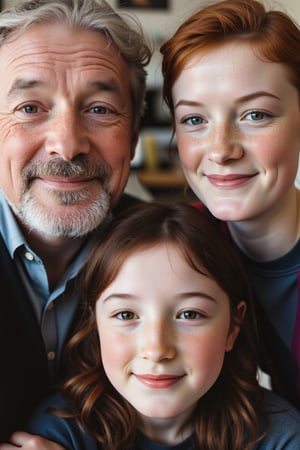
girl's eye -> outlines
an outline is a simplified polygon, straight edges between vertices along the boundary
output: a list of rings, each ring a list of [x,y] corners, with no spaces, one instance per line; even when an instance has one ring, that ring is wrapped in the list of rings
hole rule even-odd
[[[120,311],[116,316],[118,319],[123,320],[130,320],[137,319],[137,315],[134,313],[130,311]]]
[[[202,317],[203,317],[203,315],[196,311],[192,310],[186,310],[182,312],[181,312],[178,317],[179,319],[192,320],[198,319]]]

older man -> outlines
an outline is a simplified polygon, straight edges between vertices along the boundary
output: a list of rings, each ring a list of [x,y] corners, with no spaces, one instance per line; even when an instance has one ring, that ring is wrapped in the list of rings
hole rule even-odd
[[[0,283],[1,294],[0,317],[0,442],[6,441],[12,432],[20,427],[35,406],[61,376],[61,354],[66,340],[78,315],[78,274],[101,227],[119,201],[127,181],[137,139],[145,89],[145,65],[149,62],[150,52],[140,31],[135,25],[126,22],[102,0],[31,0],[0,14],[0,215],[0,250],[1,260]]]

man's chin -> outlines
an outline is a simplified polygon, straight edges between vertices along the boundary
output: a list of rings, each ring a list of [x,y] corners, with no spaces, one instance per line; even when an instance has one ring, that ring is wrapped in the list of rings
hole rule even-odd
[[[34,230],[40,234],[44,234],[55,237],[64,237],[79,238],[87,235],[100,226],[108,215],[111,207],[109,195],[102,195],[97,200],[86,206],[69,206],[62,205],[50,208],[44,205],[38,205],[34,202],[27,202],[18,209],[17,215],[21,220],[26,228],[30,230]]]

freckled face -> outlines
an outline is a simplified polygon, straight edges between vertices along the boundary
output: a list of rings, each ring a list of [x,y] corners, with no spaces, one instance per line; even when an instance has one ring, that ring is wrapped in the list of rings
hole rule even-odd
[[[197,401],[215,382],[221,370],[225,352],[231,350],[238,331],[231,326],[229,303],[227,296],[212,278],[199,273],[190,267],[176,247],[160,245],[148,250],[137,252],[129,256],[115,279],[101,295],[96,305],[96,314],[103,365],[107,375],[114,387],[133,405],[143,418],[144,423],[154,418],[159,419],[174,418],[174,422],[184,415],[190,415]]]
[[[190,60],[174,84],[172,91],[175,113],[176,132],[181,163],[189,184],[196,194],[208,207],[214,216],[226,220],[246,220],[260,217],[267,211],[274,211],[286,202],[289,194],[293,188],[297,169],[300,144],[300,120],[299,97],[297,90],[290,82],[287,69],[281,64],[267,62],[258,58],[248,43],[228,43]]]
[[[132,128],[132,107],[129,80],[129,71],[127,63],[101,33],[82,29],[70,29],[61,24],[52,23],[45,25],[35,25],[11,39],[0,48],[0,61],[2,69],[0,73],[0,147],[1,151],[0,184],[9,201],[18,208],[22,202],[22,196],[29,193],[39,211],[66,218],[77,209],[84,211],[95,203],[105,190],[110,203],[115,203],[122,192],[127,181],[135,144],[135,135]],[[59,166],[63,161],[67,166]],[[75,164],[72,168],[70,162]]]

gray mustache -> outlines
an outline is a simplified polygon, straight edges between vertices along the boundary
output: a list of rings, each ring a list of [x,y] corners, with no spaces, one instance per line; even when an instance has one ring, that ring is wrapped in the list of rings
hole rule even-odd
[[[32,178],[52,176],[63,177],[72,177],[81,176],[91,178],[98,178],[101,180],[107,180],[107,178],[111,176],[111,170],[109,166],[104,163],[100,165],[92,164],[89,162],[83,160],[73,161],[65,161],[60,159],[46,162],[38,162],[32,163],[26,166],[23,171],[23,178],[25,183]]]

